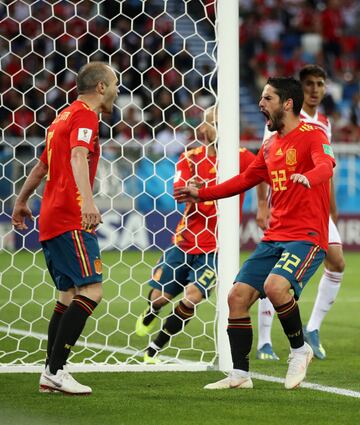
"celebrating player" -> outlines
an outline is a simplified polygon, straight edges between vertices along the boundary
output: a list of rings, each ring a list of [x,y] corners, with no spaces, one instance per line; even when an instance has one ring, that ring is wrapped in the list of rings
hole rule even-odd
[[[319,334],[320,327],[326,315],[335,301],[343,277],[345,265],[340,235],[335,224],[337,219],[337,212],[334,185],[331,179],[330,215],[329,222],[329,247],[324,262],[325,268],[318,287],[318,292],[309,322],[303,329],[305,339],[313,349],[315,357],[319,359],[325,359],[326,353],[320,341]],[[326,72],[318,65],[306,65],[300,71],[299,75],[304,93],[304,100],[300,116],[301,120],[323,130],[331,142],[331,126],[329,120],[317,110],[325,94]],[[274,309],[268,299],[259,300],[259,307],[258,314],[259,332],[257,358],[262,359],[271,359],[272,346],[271,341],[271,327],[274,314]],[[267,208],[260,208],[257,215],[262,215],[263,219],[269,214]],[[265,138],[269,138],[269,133],[265,130]]]
[[[194,315],[196,305],[209,295],[216,282],[216,252],[217,248],[216,233],[217,214],[215,201],[210,201],[197,204],[190,203],[186,206],[184,215],[177,227],[172,246],[165,253],[155,268],[152,279],[149,283],[152,288],[149,294],[149,306],[138,319],[136,325],[136,332],[140,337],[150,334],[153,328],[160,309],[172,299],[185,290],[185,295],[165,322],[160,332],[151,343],[144,356],[144,363],[158,363],[157,353],[162,349],[172,336],[181,331]],[[200,128],[206,145],[185,152],[179,157],[174,184],[174,189],[188,183],[200,186],[212,187],[216,182],[216,129],[217,111],[214,106],[207,110],[204,121]],[[245,170],[256,156],[249,151],[242,148],[240,152],[240,170]],[[258,189],[259,196],[266,196],[266,187]],[[242,206],[244,194],[240,198],[240,212]]]
[[[233,363],[233,368],[228,377],[204,387],[208,389],[241,388],[252,388],[253,384],[249,372],[249,354],[251,349],[253,332],[249,312],[251,306],[260,297],[268,297],[274,306],[284,331],[290,343],[289,365],[285,381],[285,389],[296,388],[304,379],[313,354],[311,347],[304,340],[300,312],[297,301],[305,285],[324,259],[328,244],[328,229],[330,202],[330,181],[335,163],[329,142],[325,134],[317,128],[301,121],[299,117],[303,100],[303,92],[300,82],[292,78],[270,78],[263,90],[259,104],[261,112],[266,116],[268,130],[277,132],[262,145],[256,158],[243,174],[234,177],[218,185],[199,189],[195,187],[178,187],[175,191],[175,198],[180,202],[203,202],[236,195],[263,181],[270,182],[272,191],[272,205],[270,222],[261,242],[254,252],[244,264],[236,278],[228,297],[229,313],[228,332]]]
[[[92,62],[81,68],[77,77],[78,99],[61,112],[47,130],[46,147],[38,162],[27,178],[15,203],[11,221],[17,230],[27,229],[25,217],[32,219],[31,211],[26,202],[47,174],[46,183],[40,211],[40,240],[49,272],[59,292],[59,297],[48,327],[47,356],[46,367],[40,378],[40,392],[61,392],[69,394],[91,394],[91,388],[77,382],[64,368],[71,349],[79,338],[87,320],[102,298],[102,266],[97,238],[95,230],[102,218],[94,202],[92,189],[96,173],[100,150],[98,136],[98,114],[102,112],[110,113],[118,93],[118,80],[115,73],[111,67],[101,62]]]

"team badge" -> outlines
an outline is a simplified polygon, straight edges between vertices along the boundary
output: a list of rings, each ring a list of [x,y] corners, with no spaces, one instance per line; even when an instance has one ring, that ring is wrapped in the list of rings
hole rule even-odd
[[[102,263],[101,259],[98,258],[94,260],[94,267],[95,271],[97,274],[101,274],[102,272]]]
[[[292,148],[286,151],[286,165],[291,166],[295,165],[297,162],[296,153],[296,149]]]

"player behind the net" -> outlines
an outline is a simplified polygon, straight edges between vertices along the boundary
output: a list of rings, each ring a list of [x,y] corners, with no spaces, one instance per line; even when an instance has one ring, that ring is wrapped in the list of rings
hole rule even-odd
[[[215,186],[205,188],[185,187],[175,189],[175,198],[180,202],[201,202],[223,198],[239,194],[263,181],[269,182],[272,190],[272,206],[269,226],[257,248],[244,264],[236,278],[228,297],[229,309],[228,333],[233,364],[233,369],[228,377],[205,387],[209,389],[236,388],[252,388],[252,383],[249,371],[249,354],[251,349],[253,335],[249,309],[259,297],[268,297],[274,306],[284,331],[290,343],[289,365],[285,381],[285,388],[289,389],[297,387],[305,377],[308,366],[313,356],[312,348],[304,341],[301,318],[297,301],[305,285],[323,261],[328,245],[328,230],[330,202],[330,181],[335,163],[330,144],[325,134],[319,129],[301,121],[299,117],[303,101],[303,91],[300,82],[293,78],[269,78],[263,90],[259,104],[260,110],[266,117],[266,123],[270,131],[277,131],[262,146],[256,158],[244,173]]]
[[[170,315],[165,319],[161,330],[150,344],[145,353],[144,358],[145,363],[159,363],[158,352],[167,344],[171,337],[183,329],[194,315],[196,307],[203,299],[207,299],[217,280],[216,269],[216,261],[217,241],[216,236],[217,214],[216,204],[213,200],[197,204],[189,203],[185,208],[184,214],[177,226],[171,247],[165,251],[155,268],[152,278],[148,284],[152,287],[148,296],[149,305],[136,321],[136,334],[144,337],[152,332],[161,308],[178,295],[186,293]],[[211,107],[205,113],[204,120],[200,128],[200,132],[204,141],[204,145],[184,152],[180,157],[176,167],[176,173],[174,181],[174,188],[190,183],[210,187],[216,184],[217,173],[216,169],[217,153],[216,145],[217,141],[216,123],[217,119],[217,107]],[[243,172],[255,158],[255,155],[246,149],[241,148],[239,154],[240,168]],[[266,184],[258,189],[258,196],[266,197]],[[244,194],[240,198],[240,212],[242,206]]]
[[[118,79],[113,69],[103,62],[91,62],[81,68],[77,77],[78,98],[69,106],[61,111],[47,130],[46,146],[39,160],[27,178],[16,200],[12,216],[12,222],[16,229],[22,230],[27,229],[25,217],[32,219],[32,213],[27,204],[28,199],[47,175],[41,206],[39,224],[40,240],[49,272],[58,291],[58,300],[48,326],[47,355],[45,371],[40,375],[40,392],[61,392],[69,394],[91,394],[91,388],[77,382],[64,367],[71,349],[79,338],[87,320],[102,298],[102,266],[98,242],[95,230],[102,218],[94,202],[92,190],[98,163],[100,151],[98,135],[98,113],[111,113],[114,102],[118,94]]]

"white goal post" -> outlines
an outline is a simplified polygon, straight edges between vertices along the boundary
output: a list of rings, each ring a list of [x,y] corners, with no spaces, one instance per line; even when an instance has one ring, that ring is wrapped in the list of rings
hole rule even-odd
[[[169,246],[181,211],[172,198],[172,179],[177,156],[187,147],[199,145],[195,134],[203,119],[203,112],[215,102],[218,106],[218,178],[220,182],[238,173],[239,109],[239,36],[238,0],[193,1],[163,0],[85,2],[35,1],[8,1],[0,6],[6,36],[3,40],[0,67],[0,77],[3,89],[0,103],[1,127],[0,164],[0,372],[37,372],[43,369],[46,352],[47,326],[55,304],[56,292],[46,268],[38,241],[37,223],[42,187],[29,201],[37,220],[26,234],[12,230],[10,222],[11,210],[20,187],[42,150],[45,130],[57,112],[74,99],[74,76],[79,66],[90,60],[106,60],[120,73],[121,93],[113,118],[102,117],[101,134],[102,153],[95,185],[95,199],[105,221],[98,230],[104,265],[104,299],[86,325],[85,331],[70,355],[69,368],[74,371],[198,371],[211,369],[230,370],[231,364],[226,328],[228,314],[227,295],[239,266],[239,204],[236,198],[219,202],[218,238],[219,242],[218,289],[197,307],[195,316],[185,330],[173,337],[160,355],[162,364],[144,365],[141,357],[151,339],[135,336],[136,318],[146,307],[151,271],[162,251]],[[178,300],[165,307],[152,337]]]

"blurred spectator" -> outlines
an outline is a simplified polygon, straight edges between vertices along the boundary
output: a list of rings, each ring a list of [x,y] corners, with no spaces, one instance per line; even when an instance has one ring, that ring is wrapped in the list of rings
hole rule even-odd
[[[0,124],[3,136],[42,137],[57,111],[75,98],[75,73],[88,59],[109,61],[121,75],[121,96],[139,96],[142,115],[132,122],[131,111],[124,113],[121,121],[118,109],[102,128],[102,137],[115,137],[117,132],[121,132],[120,138],[126,140],[138,139],[143,143],[154,139],[154,133],[165,134],[177,126],[177,132],[181,132],[181,125],[187,123],[194,128],[198,123],[199,105],[197,95],[209,98],[218,85],[212,57],[202,54],[202,62],[198,61],[198,52],[192,51],[191,38],[176,34],[181,23],[192,27],[195,35],[206,42],[214,40],[215,0],[191,0],[186,3],[171,0],[165,14],[160,2],[123,1],[105,0],[99,4],[88,0],[79,2],[34,2],[31,7],[22,1],[12,1],[11,6],[0,5],[0,75],[1,103]],[[296,75],[299,68],[309,61],[323,65],[331,78],[330,96],[323,105],[330,117],[339,110],[349,126],[352,140],[356,132],[352,127],[355,122],[359,125],[358,113],[346,114],[353,98],[359,93],[360,43],[359,29],[360,3],[356,0],[329,0],[325,1],[305,0],[242,0],[240,4],[240,68],[241,84],[247,85],[256,97],[267,78],[276,75]]]
[[[241,126],[240,139],[240,144],[246,146],[246,142],[248,142],[259,141],[260,139],[257,133],[255,128],[249,125],[244,125],[246,126]]]

